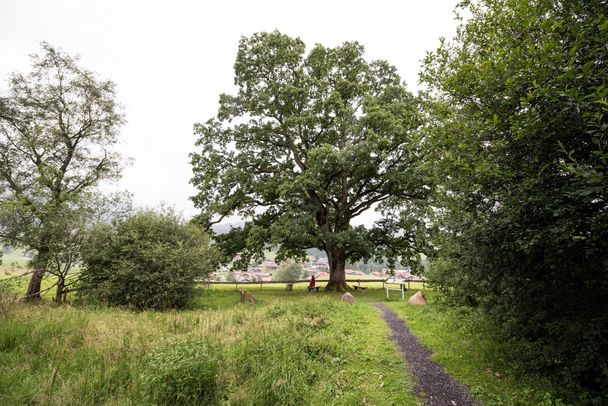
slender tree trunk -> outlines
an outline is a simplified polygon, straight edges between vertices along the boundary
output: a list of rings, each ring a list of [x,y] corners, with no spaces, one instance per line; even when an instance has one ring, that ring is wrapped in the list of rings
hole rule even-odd
[[[351,289],[346,283],[345,265],[346,261],[346,256],[344,251],[339,249],[334,248],[334,249],[326,251],[330,268],[330,279],[324,290],[329,291],[345,292]]]
[[[64,294],[65,284],[65,279],[63,275],[58,275],[57,278],[58,278],[57,283],[55,298],[54,297],[54,302],[58,304],[62,304],[65,296]]]

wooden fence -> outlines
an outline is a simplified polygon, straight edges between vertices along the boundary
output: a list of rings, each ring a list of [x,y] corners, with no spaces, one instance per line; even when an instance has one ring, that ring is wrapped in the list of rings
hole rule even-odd
[[[200,280],[199,283],[207,285],[208,290],[211,285],[235,285],[235,289],[239,291],[239,285],[259,285],[261,291],[264,284],[291,284],[308,283],[311,281],[305,278],[304,280],[282,281],[222,281]],[[361,287],[361,283],[382,283],[383,290],[387,284],[386,279],[358,279],[346,279],[346,283],[357,283],[357,285]],[[426,280],[420,279],[413,279],[411,280],[403,280],[404,284],[408,283],[406,288],[410,289],[410,283],[423,283],[423,291],[425,288]],[[329,279],[318,279],[315,283],[323,283],[329,282]],[[393,281],[389,284],[395,284]]]

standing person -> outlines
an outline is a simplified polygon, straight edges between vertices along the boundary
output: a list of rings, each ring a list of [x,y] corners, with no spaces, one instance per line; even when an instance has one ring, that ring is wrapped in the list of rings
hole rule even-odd
[[[316,276],[312,275],[310,281],[308,289],[308,291],[313,291],[315,290],[315,286],[316,282],[315,277]]]

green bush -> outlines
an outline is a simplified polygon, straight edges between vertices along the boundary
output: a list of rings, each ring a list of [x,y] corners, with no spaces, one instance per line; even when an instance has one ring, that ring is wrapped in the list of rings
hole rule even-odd
[[[218,350],[201,341],[187,341],[178,343],[173,343],[155,350],[145,358],[138,377],[142,400],[145,404],[166,405],[201,405],[216,404],[221,392],[218,376],[220,362]]]
[[[157,213],[148,211],[140,213],[113,226],[101,225],[92,230],[82,247],[82,256],[84,265],[81,277],[81,297],[100,301],[111,305],[132,307],[138,309],[154,309],[183,308],[187,306],[194,294],[195,278],[207,276],[214,268],[216,256],[213,249],[209,245],[209,239],[203,231],[193,224],[185,224],[173,213]]]
[[[306,278],[307,274],[302,265],[293,261],[283,261],[280,265],[276,272],[275,272],[273,276],[273,280],[282,281],[291,281]]]

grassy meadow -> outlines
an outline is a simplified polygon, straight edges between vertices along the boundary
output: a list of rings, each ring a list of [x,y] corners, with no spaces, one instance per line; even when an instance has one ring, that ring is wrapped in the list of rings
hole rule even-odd
[[[7,267],[25,267],[31,258],[25,256],[23,252],[19,250],[16,250],[9,253],[3,253],[0,258],[2,262],[0,266]]]
[[[445,365],[448,371],[471,387],[473,394],[488,405],[554,404],[550,386],[540,378],[523,377],[500,361],[500,352],[509,349],[491,340],[491,332],[475,328],[478,316],[448,310],[433,301],[434,293],[427,291],[430,303],[427,307],[413,307],[399,300],[398,292],[392,292],[388,302],[382,289],[372,288],[363,293],[354,292],[358,304],[350,305],[339,302],[339,294],[309,293],[299,284],[293,292],[284,291],[284,285],[248,286],[258,301],[255,305],[238,304],[239,295],[234,286],[202,287],[190,310],[163,312],[136,312],[124,309],[72,305],[56,306],[47,300],[37,306],[2,302],[0,316],[0,405],[134,405],[147,404],[290,405],[415,405],[420,403],[414,394],[411,374],[389,337],[389,330],[371,303],[385,302],[406,320],[420,340],[436,352],[434,359]]]
[[[388,338],[388,330],[373,308],[363,303],[351,306],[341,303],[332,295],[317,295],[271,289],[260,292],[257,305],[238,305],[238,293],[226,290],[204,292],[197,303],[198,309],[175,312],[133,312],[126,310],[69,306],[57,307],[47,303],[36,306],[4,305],[0,324],[0,404],[53,404],[61,405],[116,404],[188,404],[187,398],[202,399],[196,394],[208,393],[210,404],[262,405],[342,404],[413,405],[418,403],[412,391],[409,373]],[[190,365],[196,360],[180,359],[179,348],[187,355],[189,345],[207,348],[216,377],[208,387],[198,388],[196,374],[190,381],[183,377],[199,370]],[[160,394],[156,392],[155,377],[164,382],[187,380]],[[206,357],[196,354],[204,364]]]
[[[16,276],[21,275],[29,271],[27,265],[30,260],[30,258],[24,256],[21,251],[14,251],[10,253],[3,253],[0,257],[0,280]]]

